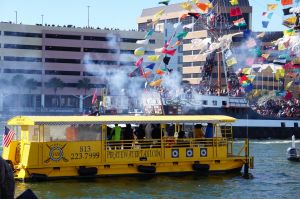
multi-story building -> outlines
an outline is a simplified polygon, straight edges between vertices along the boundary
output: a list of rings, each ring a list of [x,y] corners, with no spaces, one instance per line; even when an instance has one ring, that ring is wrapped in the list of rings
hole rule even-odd
[[[110,78],[115,74],[121,71],[126,75],[135,68],[135,63],[137,59],[133,54],[135,49],[142,46],[136,43],[137,40],[144,39],[145,32],[112,30],[104,29],[76,28],[72,26],[65,27],[0,23],[0,86],[1,90],[0,101],[0,111],[11,112],[23,111],[34,112],[66,112],[77,113],[81,112],[90,105],[92,94],[96,88],[98,96],[105,92],[112,82],[116,82]],[[146,50],[145,54],[154,54],[154,49],[162,46],[163,42],[163,37],[161,33],[154,33],[151,38]]]

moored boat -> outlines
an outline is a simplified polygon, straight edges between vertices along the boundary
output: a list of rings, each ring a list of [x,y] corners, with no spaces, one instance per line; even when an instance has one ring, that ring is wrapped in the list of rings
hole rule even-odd
[[[292,147],[289,147],[287,150],[287,159],[291,161],[300,162],[300,149],[298,148],[296,148],[295,143],[295,137],[293,134],[292,139]]]
[[[175,173],[189,173],[234,172],[240,172],[241,168],[245,166],[245,172],[248,173],[248,167],[253,168],[253,157],[249,157],[249,143],[247,139],[242,145],[234,143],[231,123],[235,122],[235,118],[215,115],[205,116],[194,115],[152,116],[122,116],[18,116],[11,119],[7,122],[9,128],[16,132],[15,138],[8,146],[3,148],[3,158],[9,162],[15,172],[15,178],[20,180],[79,177],[98,177],[112,175],[152,174]],[[130,127],[134,125],[138,126],[134,133]],[[127,124],[125,128],[122,127]]]

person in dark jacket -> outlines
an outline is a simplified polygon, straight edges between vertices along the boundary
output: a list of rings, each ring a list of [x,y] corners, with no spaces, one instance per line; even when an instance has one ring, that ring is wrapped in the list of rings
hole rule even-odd
[[[5,160],[4,161],[0,155],[0,199],[12,199],[14,198],[15,186],[14,176],[11,168],[8,163]]]

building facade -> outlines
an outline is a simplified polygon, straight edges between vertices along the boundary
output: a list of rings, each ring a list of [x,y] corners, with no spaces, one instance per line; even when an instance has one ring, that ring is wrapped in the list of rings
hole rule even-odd
[[[0,112],[60,112],[81,113],[90,106],[92,95],[97,88],[97,95],[99,96],[104,94],[110,86],[112,76],[120,71],[125,75],[134,69],[137,58],[133,55],[136,48],[141,47],[136,41],[144,38],[146,32],[94,29],[32,25],[27,25],[4,23],[0,23],[0,86],[1,90],[0,103]],[[163,37],[161,33],[154,33],[144,54],[154,54],[154,49],[162,46],[163,42]]]

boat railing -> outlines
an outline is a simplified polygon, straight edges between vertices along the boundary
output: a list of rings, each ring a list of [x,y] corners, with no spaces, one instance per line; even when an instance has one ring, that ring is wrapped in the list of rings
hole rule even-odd
[[[217,147],[226,146],[227,144],[227,138],[177,138],[177,139],[173,137],[165,137],[162,139],[141,139],[113,141],[111,140],[106,141],[106,146],[105,146],[107,150],[116,150],[135,149],[139,149],[160,148],[167,148],[188,147]]]

